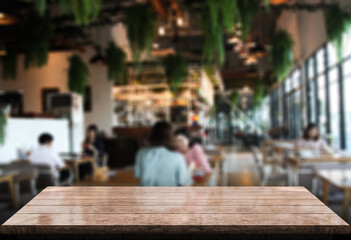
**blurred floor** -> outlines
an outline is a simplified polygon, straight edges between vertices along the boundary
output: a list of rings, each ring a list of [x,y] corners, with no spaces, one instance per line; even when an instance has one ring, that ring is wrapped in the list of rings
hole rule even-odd
[[[253,156],[251,152],[242,152],[238,151],[234,148],[228,148],[224,151],[223,155],[225,159],[225,167],[227,174],[227,186],[255,186],[259,185],[259,181],[258,176],[254,163]]]

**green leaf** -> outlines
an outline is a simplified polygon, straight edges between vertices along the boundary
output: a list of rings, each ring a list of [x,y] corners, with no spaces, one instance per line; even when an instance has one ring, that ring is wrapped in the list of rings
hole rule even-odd
[[[180,86],[185,79],[187,75],[187,64],[184,58],[179,54],[177,54],[173,55],[171,54],[167,56],[162,60],[163,67],[164,65],[165,72],[167,79],[167,81],[170,86],[170,88],[173,93],[177,93]]]
[[[3,145],[5,141],[6,133],[7,120],[7,116],[6,115],[2,109],[0,109],[0,145]]]
[[[332,41],[336,48],[339,61],[342,59],[342,55],[343,35],[346,31],[347,32],[350,27],[351,23],[351,20],[350,15],[346,14],[340,7],[339,4],[334,4],[326,9],[325,14],[325,21],[327,34],[330,41]]]
[[[270,0],[264,0],[264,4],[266,9],[266,11],[270,10]]]
[[[89,25],[92,21],[96,19],[101,9],[102,4],[102,0],[71,0],[69,1],[71,9],[75,18],[76,23],[79,25]],[[63,0],[61,4],[61,9],[63,9],[67,12],[67,4],[68,6],[67,0]]]
[[[220,1],[214,0],[206,0],[203,4],[201,12],[201,25],[204,33],[205,41],[203,49],[203,57],[207,62],[212,63],[216,55],[218,56],[219,62],[222,66],[225,61],[225,51],[223,35],[225,30],[230,31],[234,25],[235,22],[238,17],[237,0],[224,0]]]
[[[125,84],[126,82],[126,55],[123,50],[119,47],[113,42],[111,41],[108,46],[108,47],[105,52],[106,54],[108,79],[116,83]]]
[[[2,68],[2,76],[4,80],[13,80],[16,78],[17,74],[17,66],[18,54],[16,49],[12,47],[8,47],[7,50],[7,54],[1,58]]]
[[[242,29],[242,37],[244,41],[246,41],[248,37],[252,27],[252,23],[254,18],[258,11],[260,6],[258,0],[239,0],[238,3],[239,14],[240,16],[239,18],[241,23]]]
[[[156,36],[156,15],[153,9],[149,5],[141,4],[136,4],[126,9],[125,13],[126,17],[124,22],[126,26],[127,30],[127,35],[133,59],[136,63],[136,69],[137,73],[140,73],[141,67],[141,56],[144,51],[150,52],[154,40]]]
[[[218,84],[218,79],[216,77],[216,67],[214,66],[208,66],[204,67],[204,70],[211,83],[214,85]]]
[[[257,83],[254,88],[254,103],[255,107],[258,107],[261,103],[265,96],[265,85],[262,83]]]
[[[23,46],[25,57],[25,68],[34,67],[42,67],[48,62],[50,45],[50,41],[52,34],[52,29],[51,22],[49,16],[41,17],[35,14],[31,14],[26,20],[22,26],[21,32],[25,41],[23,41]]]
[[[294,42],[290,35],[287,31],[283,30],[280,30],[276,31],[273,37],[271,44],[272,45],[271,56],[273,68],[273,76],[279,79],[278,80],[278,81],[282,81],[286,77],[290,70],[293,64],[294,57],[293,56],[293,50]]]
[[[240,96],[238,92],[235,91],[232,95],[231,100],[233,106],[238,106],[239,102],[239,100]]]
[[[86,86],[88,81],[89,71],[87,66],[82,59],[78,54],[73,54],[69,59],[68,80],[68,87],[70,91],[78,94],[84,94],[85,86]]]
[[[44,15],[47,7],[46,2],[46,0],[33,0],[34,5],[39,14],[42,16]]]

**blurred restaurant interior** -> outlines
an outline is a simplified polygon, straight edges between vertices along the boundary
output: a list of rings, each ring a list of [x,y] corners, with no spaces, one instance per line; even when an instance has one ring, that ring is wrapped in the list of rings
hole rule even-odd
[[[351,221],[349,204],[351,195],[351,97],[346,96],[351,87],[351,1],[347,0],[131,0],[93,0],[89,1],[49,0],[0,0],[0,225],[4,222],[47,186],[191,186],[292,186],[304,186],[347,222]]]

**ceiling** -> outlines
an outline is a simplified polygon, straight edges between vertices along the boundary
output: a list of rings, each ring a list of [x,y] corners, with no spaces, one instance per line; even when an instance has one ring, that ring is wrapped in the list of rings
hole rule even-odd
[[[50,11],[52,14],[51,19],[54,24],[54,35],[52,38],[51,50],[72,49],[83,51],[85,46],[93,41],[88,35],[86,30],[93,26],[113,24],[119,22],[123,19],[123,9],[140,2],[144,3],[149,2],[158,14],[159,20],[158,25],[165,28],[165,34],[158,37],[155,41],[157,48],[153,49],[153,53],[158,57],[162,56],[163,52],[168,53],[172,51],[181,53],[189,62],[202,62],[202,51],[204,42],[204,38],[199,23],[200,13],[196,11],[204,0],[104,0],[104,4],[97,20],[93,22],[91,26],[85,27],[76,26],[73,22],[73,16],[61,14],[58,10],[58,5],[53,1],[48,1]],[[240,58],[238,52],[234,51],[235,45],[227,42],[231,35],[225,34],[226,63],[221,67],[222,76],[226,88],[240,88],[244,86],[253,86],[258,81],[264,81],[268,86],[271,82],[270,80],[271,68],[270,63],[267,57],[259,59],[257,64],[251,65],[245,65],[244,60]],[[320,3],[320,0],[291,1],[289,0],[271,0],[271,3],[281,4],[282,2],[286,5],[271,5],[271,11],[267,11],[262,2],[262,6],[253,21],[252,28],[248,39],[269,49],[269,40],[276,28],[276,22],[282,10],[279,6],[291,7],[295,3]],[[0,19],[0,43],[4,43],[14,41],[19,41],[21,28],[18,28],[16,23],[26,21],[29,14],[34,10],[32,6],[28,1],[14,0],[0,0],[0,11],[6,13],[6,18]],[[190,2],[193,5],[195,10],[189,15],[187,10]],[[183,19],[184,23],[180,26],[176,23],[179,18]],[[345,4],[348,1],[341,1]]]

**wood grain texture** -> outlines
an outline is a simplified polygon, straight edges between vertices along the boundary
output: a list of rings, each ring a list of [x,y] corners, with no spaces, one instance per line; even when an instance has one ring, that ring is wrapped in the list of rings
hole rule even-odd
[[[183,206],[180,208],[173,206],[117,206],[119,207],[111,206],[75,206],[37,206],[27,205],[18,211],[18,213],[25,214],[35,214],[40,213],[53,214],[85,214],[89,213],[94,214],[109,214],[113,213],[120,214],[127,214],[132,212],[136,214],[209,214],[262,214],[291,214],[295,213],[302,214],[317,214],[315,213],[333,214],[333,211],[323,206],[266,206],[262,205],[252,206]]]
[[[42,192],[5,223],[1,226],[1,232],[8,234],[144,234],[275,234],[347,234],[351,231],[349,225],[340,218],[303,187],[181,187],[177,188],[159,187],[50,187]]]

